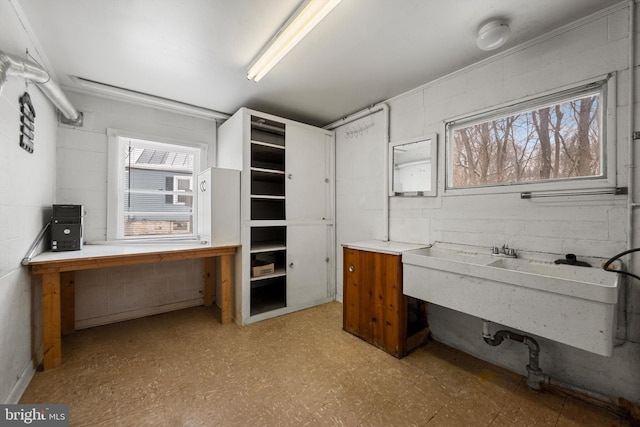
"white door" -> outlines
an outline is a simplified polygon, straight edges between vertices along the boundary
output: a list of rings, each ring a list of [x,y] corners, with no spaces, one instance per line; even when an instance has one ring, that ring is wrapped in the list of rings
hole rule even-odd
[[[329,278],[328,245],[328,225],[293,225],[287,227],[287,306],[291,307],[302,306],[309,306],[315,303],[322,303],[329,295]]]
[[[285,159],[286,181],[285,185],[286,207],[286,219],[296,221],[318,221],[327,219],[327,191],[329,184],[328,158],[330,151],[330,147],[326,139],[324,130],[288,124],[286,128]]]

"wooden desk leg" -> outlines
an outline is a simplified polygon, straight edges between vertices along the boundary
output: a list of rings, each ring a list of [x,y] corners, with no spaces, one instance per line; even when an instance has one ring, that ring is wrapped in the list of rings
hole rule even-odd
[[[215,258],[212,257],[204,259],[204,267],[205,271],[204,282],[204,306],[212,306],[213,302],[213,297],[215,281],[215,272],[214,268]]]
[[[61,335],[67,335],[75,333],[75,272],[62,272],[60,275],[60,289],[61,311]]]
[[[233,255],[222,255],[220,265],[221,280],[220,295],[218,295],[216,299],[221,311],[221,324],[228,324],[232,322],[232,305],[231,301],[232,283],[232,267]]]
[[[44,360],[43,364],[44,370],[51,369],[60,366],[61,362],[61,322],[60,299],[60,272],[42,274],[42,303]]]

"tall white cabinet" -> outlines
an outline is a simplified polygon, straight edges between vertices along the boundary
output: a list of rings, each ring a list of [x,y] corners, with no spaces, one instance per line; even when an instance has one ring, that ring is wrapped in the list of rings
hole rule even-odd
[[[334,176],[335,136],[333,132],[256,111],[243,108],[218,128],[217,167],[241,170],[240,235],[242,247],[236,261],[235,317],[238,323],[250,323],[331,301],[335,294],[335,239]],[[254,272],[255,266],[266,266],[255,270],[263,270]]]

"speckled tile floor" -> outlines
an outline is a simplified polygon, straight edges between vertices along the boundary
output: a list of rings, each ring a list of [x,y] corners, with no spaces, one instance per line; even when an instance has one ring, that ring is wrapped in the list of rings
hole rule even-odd
[[[63,340],[63,366],[50,371],[37,372],[20,403],[66,403],[70,405],[71,426],[447,426],[622,426],[626,422],[603,410],[571,398],[529,390],[520,376],[433,341],[400,360],[394,358],[342,330],[342,304],[332,303],[247,326],[219,326],[210,310],[200,307],[79,331]]]

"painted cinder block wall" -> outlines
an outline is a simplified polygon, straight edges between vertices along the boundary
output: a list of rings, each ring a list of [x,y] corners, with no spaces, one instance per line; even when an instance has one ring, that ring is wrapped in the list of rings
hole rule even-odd
[[[21,266],[22,259],[51,214],[51,206],[54,202],[56,177],[55,168],[55,139],[57,124],[56,112],[47,99],[34,84],[26,84],[24,79],[9,76],[0,96],[0,226],[0,403],[16,403],[33,374],[32,355],[42,354],[41,340],[40,288],[37,282],[33,287],[26,267]],[[35,47],[27,36],[10,3],[6,1],[0,1],[0,50],[25,59],[27,49],[38,61],[42,61]],[[31,155],[19,147],[20,121],[19,97],[27,90],[36,109],[35,128],[35,151]]]
[[[215,121],[187,116],[144,106],[79,93],[67,92],[72,104],[85,115],[83,127],[60,125],[57,132],[57,144],[56,167],[57,174],[56,199],[58,203],[83,204],[85,211],[85,241],[99,243],[107,240],[108,128],[127,132],[141,139],[163,138],[167,140],[196,144],[204,148],[200,161],[201,170],[212,164],[215,139]],[[185,260],[163,263],[139,265],[81,271],[76,273],[76,328],[90,327],[203,304],[204,263],[200,260]]]
[[[628,157],[628,77],[629,19],[627,3],[622,3],[583,20],[473,65],[387,101],[390,109],[390,141],[394,142],[437,132],[439,140],[438,166],[439,170],[438,196],[434,198],[390,198],[390,240],[421,243],[446,242],[487,247],[505,244],[520,250],[607,258],[626,249],[626,196],[573,197],[521,200],[518,193],[451,196],[443,195],[445,151],[444,122],[451,118],[502,105],[615,72],[617,81],[614,125],[617,131],[616,145],[618,186],[626,186]],[[382,190],[383,116],[378,113],[336,129],[337,153],[337,243],[383,237],[382,223]],[[637,362],[640,358],[640,283],[633,283],[630,289],[627,314],[621,304],[618,332],[621,345],[615,348],[611,357],[603,357],[537,337],[541,347],[540,362],[542,370],[553,378],[613,397],[621,397],[639,403],[640,369]],[[429,319],[433,338],[525,375],[528,355],[525,347],[518,343],[508,342],[497,348],[486,345],[481,336],[482,324],[480,319],[430,304]],[[353,131],[373,121],[374,125],[364,134],[353,137]],[[338,270],[338,299],[342,298],[342,272]],[[380,185],[377,192],[364,187]],[[350,164],[356,164],[357,172],[349,169]],[[504,326],[492,325],[493,332]],[[640,244],[636,231],[635,247]],[[625,316],[629,322],[625,331]]]
[[[81,203],[85,209],[85,240],[90,241],[104,241],[106,233],[107,140],[106,127],[115,128],[137,133],[195,142],[209,148],[201,160],[203,169],[214,160],[215,122],[160,110],[77,94],[69,94],[72,104],[85,113],[85,125],[81,128],[59,126],[55,109],[33,84],[26,85],[24,79],[9,77],[0,96],[0,156],[3,166],[0,170],[0,249],[0,389],[0,403],[16,403],[33,375],[35,366],[42,359],[41,290],[38,280],[32,282],[27,268],[21,265],[21,260],[51,214],[51,205],[55,203]],[[168,263],[79,272],[76,277],[77,327],[84,327],[131,318],[202,303],[203,265],[197,261],[180,261]],[[37,53],[42,50],[31,37],[28,22],[21,19],[21,12],[12,1],[2,0],[0,4],[0,49],[7,53],[25,58],[27,50],[40,64],[47,64],[47,60]],[[18,147],[20,115],[18,100],[27,87],[36,110],[35,152],[30,154]],[[37,252],[46,248],[42,244]]]

